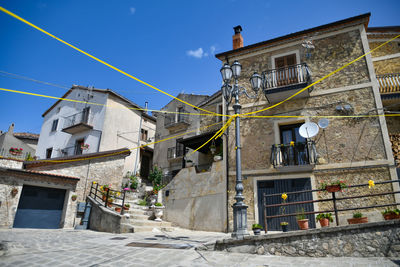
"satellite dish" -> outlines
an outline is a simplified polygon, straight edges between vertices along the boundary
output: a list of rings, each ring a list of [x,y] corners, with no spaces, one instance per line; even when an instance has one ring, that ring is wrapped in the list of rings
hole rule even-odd
[[[317,135],[319,131],[319,128],[317,124],[312,122],[305,122],[299,129],[299,134],[304,138],[309,138],[313,137]]]
[[[329,120],[325,118],[323,118],[318,121],[318,126],[323,129],[327,128],[329,124]]]

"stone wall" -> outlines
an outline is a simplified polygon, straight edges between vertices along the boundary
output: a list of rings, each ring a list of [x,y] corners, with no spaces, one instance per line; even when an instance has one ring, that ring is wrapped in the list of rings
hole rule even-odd
[[[60,177],[55,177],[51,175],[41,175],[23,172],[15,172],[4,169],[0,169],[0,228],[11,228],[13,225],[18,206],[19,201],[22,191],[23,185],[29,185],[43,187],[66,189],[65,199],[63,213],[60,225],[61,228],[73,228],[74,224],[74,219],[76,211],[76,202],[72,201],[71,197],[76,188],[77,180],[67,179]],[[15,187],[18,191],[17,195],[13,196],[10,191]]]
[[[247,236],[243,240],[227,239],[215,242],[215,246],[201,247],[201,249],[267,255],[300,257],[397,257],[400,253],[400,220],[393,220],[383,222],[362,224],[337,227],[329,227],[304,231],[297,231],[280,234],[272,234],[256,236]]]
[[[122,185],[123,174],[125,158],[126,154],[121,154],[114,156],[102,157],[95,159],[87,159],[76,161],[40,166],[36,166],[33,164],[28,166],[29,170],[39,171],[56,174],[76,177],[80,178],[76,188],[76,193],[78,196],[78,201],[85,201],[87,195],[88,195],[92,182],[95,181],[101,185],[104,184],[110,184],[112,189],[116,190],[120,190]]]
[[[400,49],[399,42],[395,41],[392,41],[378,49],[374,51],[371,55],[373,57],[377,57],[384,56],[392,54],[400,53]],[[371,50],[384,43],[384,41],[375,41],[372,39],[370,39],[369,42],[369,46]],[[393,36],[389,38],[391,38],[395,36],[394,34]]]
[[[4,158],[0,158],[0,167],[6,168],[21,169],[22,169],[23,163],[23,161],[21,160],[10,159]]]
[[[222,161],[218,161],[213,163],[212,167],[210,172],[197,173],[194,167],[185,168],[181,170],[167,186],[163,190],[163,194],[164,204],[166,208],[164,215],[165,220],[173,223],[181,227],[194,230],[217,231],[221,232],[226,231],[226,197],[225,193],[226,183],[222,173]]]
[[[380,75],[394,73],[400,73],[400,57],[396,58],[395,58],[384,60],[376,61],[373,63],[374,65],[376,75]]]

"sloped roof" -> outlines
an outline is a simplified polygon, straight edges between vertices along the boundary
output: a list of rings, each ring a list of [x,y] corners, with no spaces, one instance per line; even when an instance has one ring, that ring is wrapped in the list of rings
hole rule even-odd
[[[74,85],[60,98],[66,98],[74,89],[89,90],[102,93],[111,94],[127,103],[127,104],[132,106],[135,108],[144,110],[144,108],[135,103],[119,94],[112,90],[107,88],[108,89],[90,88],[78,85]],[[59,99],[48,109],[42,114],[42,118],[43,117],[49,112],[59,103],[64,100]],[[151,120],[156,121],[156,118],[150,115],[149,115],[143,111],[143,116]]]
[[[56,178],[66,179],[78,181],[80,180],[80,178],[71,176],[62,175],[51,173],[43,172],[39,171],[35,171],[22,169],[17,169],[0,167],[0,171],[4,171],[11,172],[20,173],[30,175],[39,175],[51,177]]]
[[[284,41],[290,39],[298,38],[302,36],[306,36],[313,32],[324,30],[342,25],[353,23],[357,21],[361,21],[365,24],[365,28],[369,27],[368,26],[369,18],[372,13],[366,13],[361,15],[352,17],[342,20],[312,28],[297,32],[286,35],[265,41],[260,42],[240,48],[228,51],[214,55],[217,59],[223,60],[226,56],[238,53],[244,51],[253,49],[265,46]]]
[[[14,137],[27,139],[38,140],[39,138],[39,134],[37,134],[26,132],[20,132],[18,133],[13,133]]]

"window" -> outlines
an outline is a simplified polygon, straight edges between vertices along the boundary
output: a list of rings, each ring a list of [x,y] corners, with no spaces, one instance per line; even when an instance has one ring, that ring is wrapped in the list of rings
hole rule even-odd
[[[75,153],[73,154],[78,155],[82,155],[84,142],[84,139],[78,139],[80,140],[76,140],[75,147]]]
[[[302,124],[293,124],[291,125],[284,125],[280,126],[280,129],[281,143],[287,145],[292,141],[296,143],[303,142],[307,141],[299,134],[299,129]]]
[[[283,86],[292,84],[297,83],[298,78],[297,77],[297,69],[295,65],[297,64],[296,59],[296,54],[291,54],[289,55],[283,56],[275,58],[276,80],[278,86]]]
[[[46,149],[46,159],[52,158],[51,157],[53,148],[50,148]]]
[[[85,123],[86,123],[87,125],[89,117],[90,107],[87,107],[83,109],[82,117],[82,121],[80,122]]]
[[[141,140],[143,141],[147,141],[148,139],[148,130],[142,129],[141,130]]]
[[[221,114],[223,114],[223,111],[222,104],[218,104],[217,106],[216,113]],[[217,122],[221,122],[223,117],[221,116],[217,116],[216,122],[217,120]]]
[[[287,166],[290,165],[302,165],[309,164],[309,157],[308,148],[307,144],[306,139],[299,134],[299,129],[302,124],[294,124],[290,125],[284,125],[280,126],[280,132],[281,142],[284,146],[280,147],[282,157],[283,165]]]
[[[179,122],[183,121],[184,114],[180,114],[183,113],[184,113],[184,108],[182,107],[178,107],[177,110],[178,114],[177,115],[177,121],[175,122]]]
[[[51,131],[54,132],[52,131],[57,131],[58,121],[58,119],[54,120],[53,121]]]

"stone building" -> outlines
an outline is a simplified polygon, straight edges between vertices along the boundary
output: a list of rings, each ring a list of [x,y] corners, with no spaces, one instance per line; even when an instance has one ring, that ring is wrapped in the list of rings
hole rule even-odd
[[[364,184],[371,180],[377,182],[397,179],[387,125],[384,117],[375,115],[383,114],[381,98],[371,55],[368,55],[343,70],[324,80],[296,97],[268,110],[254,114],[268,116],[272,115],[289,116],[278,118],[241,118],[242,166],[245,202],[248,207],[248,226],[255,222],[264,225],[263,193],[268,194],[318,189],[323,181],[327,183],[343,179],[349,184]],[[243,38],[240,32],[236,32],[233,38],[233,50],[215,55],[224,63],[232,64],[236,59],[242,64],[242,71],[238,85],[251,89],[249,78],[256,72],[264,72],[268,79],[265,92],[265,97],[261,94],[257,100],[240,97],[243,113],[260,110],[284,100],[288,97],[307,85],[314,82],[370,50],[367,34],[367,30],[370,13],[305,30],[243,47]],[[234,126],[229,127],[227,147],[228,181],[227,186],[229,208],[234,203],[235,189],[235,157]],[[395,202],[393,195],[384,195],[376,198],[367,198],[355,201],[349,200],[338,202],[338,208],[357,207],[380,204],[390,204]],[[299,127],[306,122],[319,123],[320,116],[327,117],[330,125],[319,132],[315,137],[307,139],[299,135]],[[289,228],[298,229],[294,217],[267,219],[268,230],[280,230],[279,223],[284,220],[289,222]],[[315,200],[330,197],[325,193],[310,193],[298,198],[291,194],[288,201]],[[332,202],[313,203],[306,207],[306,211],[332,210]],[[367,194],[368,187],[360,187],[337,193],[337,197]],[[375,192],[399,191],[398,183],[375,186]],[[373,220],[381,220],[380,212],[383,208],[361,210]],[[351,217],[351,212],[340,212],[339,217],[340,224],[346,224],[346,218]],[[228,208],[228,230],[232,231],[232,209]],[[278,215],[283,212],[277,208],[271,208],[267,210],[268,215]],[[278,196],[268,200],[268,204],[281,203],[282,199]],[[288,205],[286,213],[296,213],[296,207]],[[330,116],[345,116],[362,115],[373,115],[364,117],[331,117]],[[312,228],[316,226],[314,216],[309,216]],[[231,105],[226,113],[233,114]]]
[[[397,38],[372,54],[372,59],[381,95],[382,103],[385,110],[385,114],[392,115],[400,112],[400,40]],[[389,26],[387,27],[369,27],[367,30],[367,35],[370,48],[372,49],[400,34],[400,26]],[[396,163],[398,176],[400,177],[400,117],[391,117],[387,116],[386,121],[390,139],[392,144],[392,150]]]
[[[39,159],[55,158],[109,151],[124,148],[135,148],[149,143],[154,140],[155,128],[155,118],[147,114],[143,108],[124,97],[109,89],[100,89],[74,85],[61,97],[72,101],[58,100],[42,114],[44,118],[36,154]],[[149,145],[142,149],[135,149],[126,159],[123,172],[140,172],[142,177],[147,177],[152,166],[153,146]]]
[[[38,140],[38,135],[34,134],[26,133],[14,133],[14,124],[11,124],[7,132],[0,131],[0,156],[7,158],[14,158],[24,160],[29,155],[34,156],[36,147]],[[12,151],[14,150],[20,150],[18,151]]]

